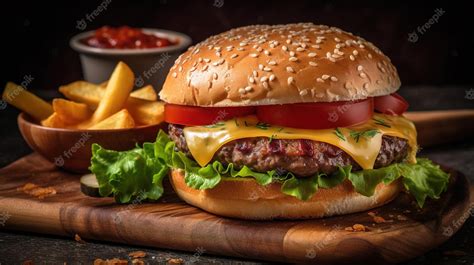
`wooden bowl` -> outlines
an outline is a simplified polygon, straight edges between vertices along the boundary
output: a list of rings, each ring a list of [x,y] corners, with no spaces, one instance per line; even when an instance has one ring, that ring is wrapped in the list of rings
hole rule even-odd
[[[166,130],[164,123],[127,129],[95,130],[82,130],[55,128],[41,126],[25,113],[21,113],[18,117],[18,125],[21,133],[24,139],[31,148],[52,162],[57,166],[66,170],[78,173],[84,173],[89,171],[91,155],[91,144],[96,143],[107,149],[120,151],[133,149],[138,144],[146,142],[154,142],[160,129]]]

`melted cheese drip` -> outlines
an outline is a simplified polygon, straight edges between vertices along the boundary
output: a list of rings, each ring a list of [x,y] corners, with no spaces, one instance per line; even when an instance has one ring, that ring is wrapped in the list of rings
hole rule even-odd
[[[200,166],[205,166],[211,161],[215,153],[226,143],[239,139],[257,137],[269,137],[273,139],[304,139],[328,143],[337,147],[343,150],[348,154],[364,169],[372,169],[374,165],[376,158],[381,148],[382,138],[383,135],[394,136],[408,140],[409,147],[408,161],[412,163],[416,163],[417,144],[416,139],[417,136],[415,127],[412,122],[401,116],[392,116],[380,114],[374,114],[373,118],[365,123],[354,126],[339,129],[345,139],[344,140],[337,136],[334,129],[313,130],[292,128],[277,126],[270,126],[265,129],[257,125],[258,119],[254,116],[249,116],[237,118],[209,126],[201,126],[185,127],[184,134],[189,149],[192,155]],[[372,137],[361,136],[358,140],[351,136],[351,131],[356,131],[358,132],[375,129],[379,132]],[[375,119],[380,119],[390,126],[390,128],[377,123]]]

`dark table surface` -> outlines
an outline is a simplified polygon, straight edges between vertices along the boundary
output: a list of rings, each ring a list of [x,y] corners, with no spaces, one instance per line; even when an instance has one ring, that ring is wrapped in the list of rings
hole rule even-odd
[[[207,255],[205,250],[197,250],[195,253],[124,245],[106,242],[88,241],[84,244],[78,243],[72,238],[68,238],[21,232],[3,231],[0,222],[0,265],[9,264],[21,264],[25,261],[30,260],[37,264],[90,264],[97,258],[118,258],[127,259],[128,253],[137,250],[143,250],[148,254],[145,260],[147,264],[158,264],[165,263],[171,258],[180,258],[184,263],[209,264],[266,264],[261,262],[229,257],[222,257]],[[404,87],[401,92],[411,103],[410,110],[457,109],[465,108],[474,109],[474,101],[466,94],[473,88],[467,87],[443,87],[419,86],[417,87]],[[405,264],[474,264],[474,223],[473,218],[469,218],[461,230],[445,243],[422,256],[408,262]],[[422,149],[420,156],[428,157],[435,161],[454,168],[464,173],[474,184],[474,137],[457,143]],[[5,109],[0,109],[0,167],[5,166],[19,158],[32,152],[22,138],[17,128],[16,119],[18,111],[8,105]],[[54,95],[46,94],[41,96],[48,98]]]

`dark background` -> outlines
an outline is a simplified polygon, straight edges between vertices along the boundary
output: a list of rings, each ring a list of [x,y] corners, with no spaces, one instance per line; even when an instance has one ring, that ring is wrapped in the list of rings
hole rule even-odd
[[[254,1],[211,0],[191,1],[156,0],[126,1],[112,0],[106,9],[87,26],[85,31],[92,30],[104,25],[118,26],[123,25],[169,29],[190,35],[195,44],[209,36],[235,27],[252,24],[272,24],[296,22],[310,22],[335,26],[359,35],[371,41],[389,56],[398,69],[403,85],[434,85],[438,86],[457,85],[472,87],[472,68],[471,63],[474,58],[474,40],[470,24],[473,14],[471,8],[461,2],[451,2],[423,4],[413,1],[385,3],[385,1],[370,2],[364,1],[339,1],[335,3],[327,1]],[[54,4],[47,1],[9,1],[8,7],[4,6],[1,18],[2,22],[2,62],[4,69],[0,78],[0,82],[12,81],[20,83],[25,75],[31,75],[34,79],[29,89],[56,89],[60,85],[83,78],[78,55],[69,47],[68,42],[71,37],[81,31],[76,28],[76,22],[95,10],[102,1],[62,1]],[[435,8],[441,8],[446,12],[422,35],[416,43],[408,42],[408,34],[429,21],[435,13]]]

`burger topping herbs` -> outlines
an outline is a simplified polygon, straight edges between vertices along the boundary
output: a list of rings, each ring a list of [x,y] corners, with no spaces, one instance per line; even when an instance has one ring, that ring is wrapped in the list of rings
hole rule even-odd
[[[274,139],[304,139],[327,143],[337,147],[341,149],[349,155],[364,169],[372,169],[381,148],[383,135],[393,136],[408,140],[409,149],[408,161],[412,163],[416,162],[416,131],[412,122],[400,116],[393,116],[380,114],[375,114],[373,118],[377,120],[370,119],[364,123],[350,127],[337,127],[337,131],[333,129],[311,130],[268,125],[262,126],[262,122],[254,116],[241,117],[231,121],[220,122],[221,126],[214,128],[209,128],[209,126],[203,126],[185,127],[183,130],[185,139],[190,152],[199,165],[204,166],[211,162],[217,151],[225,144],[238,139],[257,137],[266,137]],[[378,120],[384,120],[384,125],[379,124]]]

